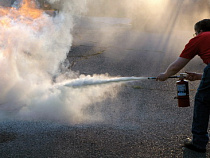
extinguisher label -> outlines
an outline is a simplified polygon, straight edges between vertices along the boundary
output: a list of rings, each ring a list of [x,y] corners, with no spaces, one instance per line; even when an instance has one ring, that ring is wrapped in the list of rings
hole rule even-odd
[[[186,96],[187,95],[186,88],[185,84],[179,84],[181,85],[177,85],[177,93],[178,91],[177,95],[180,96]]]

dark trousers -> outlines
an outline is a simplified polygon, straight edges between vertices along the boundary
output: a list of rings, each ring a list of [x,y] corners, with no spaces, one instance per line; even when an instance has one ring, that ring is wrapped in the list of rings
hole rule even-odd
[[[194,111],[192,127],[193,140],[193,144],[198,147],[198,148],[205,149],[207,144],[209,140],[208,131],[207,133],[209,120],[210,108],[210,64],[205,67],[203,75],[198,89],[195,98],[194,107]]]

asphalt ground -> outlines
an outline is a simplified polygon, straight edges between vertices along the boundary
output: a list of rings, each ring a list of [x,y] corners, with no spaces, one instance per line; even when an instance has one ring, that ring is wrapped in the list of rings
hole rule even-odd
[[[86,123],[72,124],[47,120],[38,121],[9,119],[0,120],[0,157],[4,158],[11,157],[44,157],[93,158],[106,157],[115,158],[119,157],[124,158],[157,158],[182,157],[187,158],[210,157],[210,148],[208,144],[206,154],[201,154],[182,148],[183,140],[188,137],[191,137],[191,127],[194,96],[199,82],[190,82],[190,96],[191,106],[186,108],[179,108],[177,105],[176,94],[175,79],[170,79],[164,82],[157,82],[154,80],[143,80],[121,84],[118,95],[113,98],[108,98],[91,106],[92,109],[99,107],[103,120]],[[132,28],[127,19],[116,19],[110,23],[109,19],[91,19],[85,18],[76,25],[73,33],[74,37],[73,45],[67,59],[71,62],[69,68],[82,74],[88,75],[108,73],[111,76],[120,76],[124,77],[131,76],[156,76],[166,68],[178,55],[177,51],[181,51],[182,47],[188,41],[179,35],[188,36],[192,32],[176,32],[178,36],[171,36],[151,31],[137,30]],[[196,58],[183,70],[202,72],[204,66],[200,60]],[[172,46],[168,41],[177,39]]]

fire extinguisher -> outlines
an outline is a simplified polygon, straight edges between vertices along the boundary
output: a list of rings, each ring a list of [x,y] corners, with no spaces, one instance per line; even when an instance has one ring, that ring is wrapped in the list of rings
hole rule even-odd
[[[179,79],[176,83],[177,91],[177,95],[176,99],[178,99],[178,107],[186,107],[190,106],[189,94],[189,90],[188,81],[184,79],[184,77],[185,73],[181,73]]]

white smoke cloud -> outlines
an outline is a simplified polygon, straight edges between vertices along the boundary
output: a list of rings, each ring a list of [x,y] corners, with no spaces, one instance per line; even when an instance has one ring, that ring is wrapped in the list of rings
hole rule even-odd
[[[25,23],[29,19],[25,19],[21,16],[15,19],[11,18],[9,14],[0,17],[0,21],[5,20],[10,24],[8,25],[0,25],[0,70],[1,74],[0,79],[0,87],[1,91],[0,96],[0,120],[5,118],[28,119],[44,119],[64,121],[72,123],[78,123],[90,121],[98,121],[102,120],[100,112],[90,115],[84,111],[88,106],[101,101],[109,97],[114,97],[116,93],[116,90],[110,90],[111,85],[103,87],[104,88],[98,87],[75,89],[65,87],[53,88],[53,77],[57,76],[60,82],[64,81],[65,77],[59,76],[59,69],[60,65],[66,58],[72,44],[72,38],[71,31],[74,25],[74,16],[78,16],[85,11],[86,5],[85,0],[48,0],[52,4],[52,8],[59,9],[59,14],[52,16],[44,13],[38,18],[34,20],[29,20],[30,23]],[[77,77],[79,75],[69,70],[67,73],[69,77]]]

